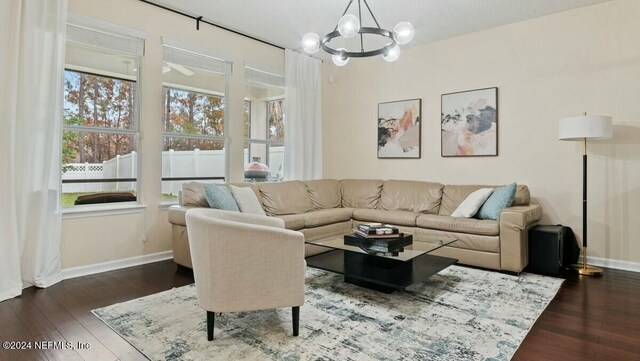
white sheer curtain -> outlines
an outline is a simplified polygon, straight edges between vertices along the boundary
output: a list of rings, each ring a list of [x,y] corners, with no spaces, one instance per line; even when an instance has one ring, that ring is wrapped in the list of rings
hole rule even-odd
[[[322,178],[321,96],[321,61],[317,59],[286,49],[285,56],[285,180],[291,180],[296,179],[300,180],[317,179]]]
[[[25,286],[47,287],[61,280],[60,261],[61,211],[60,201],[62,78],[64,66],[64,53],[67,0],[1,0],[0,5],[0,31],[2,38],[0,42],[0,110],[2,125],[0,132],[0,188],[3,194],[0,209],[0,301],[19,295]]]

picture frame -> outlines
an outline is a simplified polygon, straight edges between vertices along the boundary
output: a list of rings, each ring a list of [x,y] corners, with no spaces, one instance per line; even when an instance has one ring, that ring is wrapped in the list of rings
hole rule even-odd
[[[378,103],[378,132],[377,155],[378,159],[421,159],[421,153],[422,123],[421,110],[422,100],[421,98],[403,100]]]
[[[491,87],[445,94],[441,94],[441,157],[465,157],[498,156],[498,87]]]

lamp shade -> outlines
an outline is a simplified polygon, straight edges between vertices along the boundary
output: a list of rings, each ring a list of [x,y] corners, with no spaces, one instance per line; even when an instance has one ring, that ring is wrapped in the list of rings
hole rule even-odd
[[[564,118],[560,120],[559,125],[558,140],[580,141],[584,139],[597,140],[603,140],[612,138],[613,134],[612,117],[608,116],[588,115],[581,116],[577,116]]]

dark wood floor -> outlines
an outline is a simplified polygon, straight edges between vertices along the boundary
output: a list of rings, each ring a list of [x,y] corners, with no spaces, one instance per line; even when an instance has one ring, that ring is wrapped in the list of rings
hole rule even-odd
[[[539,318],[515,355],[514,360],[559,360],[568,361],[577,360],[581,361],[594,360],[640,360],[640,273],[605,269],[604,277],[596,278],[573,275],[567,278],[558,294]]]
[[[47,289],[26,288],[22,296],[0,303],[0,341],[63,341],[88,343],[92,347],[87,350],[37,350],[11,351],[0,349],[0,360],[60,360],[64,361],[87,360],[146,360],[146,358],[91,314],[90,310],[192,283],[192,274],[176,271],[176,266],[170,261],[166,261],[64,281]],[[640,273],[607,270],[603,278],[589,278],[569,277],[558,294],[536,323],[516,354],[513,360],[640,360]]]

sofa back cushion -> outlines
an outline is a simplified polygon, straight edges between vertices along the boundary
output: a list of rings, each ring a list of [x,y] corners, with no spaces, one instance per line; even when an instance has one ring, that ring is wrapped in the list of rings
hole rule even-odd
[[[288,181],[277,183],[260,183],[258,186],[263,207],[267,215],[283,215],[304,213],[313,210],[313,205],[306,186],[302,181]]]
[[[258,183],[250,182],[234,182],[232,183],[227,183],[231,186],[243,188],[249,188],[255,193],[258,198],[259,201],[260,199],[260,191],[258,188]]]
[[[530,203],[530,193],[529,188],[525,185],[518,184],[517,186],[516,193],[512,206],[518,206],[529,205]]]
[[[339,208],[341,205],[341,195],[339,181],[332,179],[324,179],[318,180],[305,181],[309,195],[313,205],[314,209],[318,209]]]
[[[497,188],[501,186],[473,185],[445,185],[443,191],[442,202],[438,214],[443,215],[450,216],[457,207],[466,199],[468,195],[477,190],[483,188]],[[516,195],[512,206],[524,205],[528,205],[530,201],[530,195],[528,187],[525,185],[518,184],[517,186]]]
[[[209,208],[209,205],[206,199],[204,189],[204,183],[192,181],[190,182],[182,183],[182,190],[180,198],[180,204],[187,207],[202,207]]]
[[[206,183],[194,181],[182,183],[182,189],[179,194],[179,204],[186,207],[202,207],[209,208],[209,205],[205,197],[204,184]],[[242,183],[230,183],[233,185],[240,187],[247,187],[252,189],[257,197],[259,193],[255,183],[240,182]],[[260,200],[260,197],[257,198]]]
[[[382,190],[383,181],[379,180],[368,180],[350,179],[340,180],[342,203],[342,207],[363,208],[367,208],[374,209],[378,207]]]
[[[383,183],[379,208],[385,210],[399,210],[417,212],[429,214],[438,214],[444,186],[439,183],[417,181],[389,180]]]

